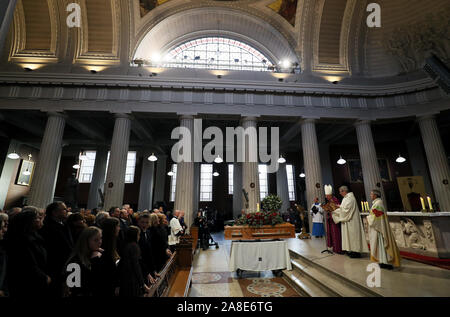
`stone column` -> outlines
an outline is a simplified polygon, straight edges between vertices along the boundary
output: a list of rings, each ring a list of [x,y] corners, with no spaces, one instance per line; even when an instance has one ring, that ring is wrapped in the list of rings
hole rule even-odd
[[[149,151],[144,151],[140,184],[139,198],[138,207],[138,211],[148,210],[151,211],[153,206],[153,188],[154,180],[155,162],[148,161],[148,157],[153,153]]]
[[[105,190],[105,210],[108,210],[112,207],[121,207],[123,204],[124,189],[127,158],[129,146],[131,120],[129,116],[125,114],[115,114],[115,123],[111,147]]]
[[[418,121],[419,123],[426,154],[436,200],[439,204],[441,211],[450,211],[450,170],[447,156],[444,149],[434,115],[421,116]]]
[[[191,156],[189,162],[184,161],[177,163],[176,188],[175,197],[174,210],[182,210],[185,212],[184,221],[188,228],[190,228],[193,222],[194,217],[193,213],[194,191],[194,173],[193,150],[193,142],[191,142]],[[189,129],[191,132],[191,140],[193,140],[194,124],[194,117],[191,115],[184,115],[180,117],[180,126]]]
[[[104,188],[106,172],[107,157],[108,151],[106,148],[99,148],[96,152],[95,162],[94,167],[92,178],[90,186],[87,207],[89,209],[98,208],[101,204],[101,198],[98,191],[100,189],[104,194]]]
[[[40,148],[39,157],[37,161],[31,185],[28,204],[40,208],[44,208],[53,201],[55,188],[62,150],[62,145],[65,123],[65,116],[61,113],[49,112],[47,122],[42,143]]]
[[[19,151],[20,143],[15,140],[11,140],[9,145],[4,164],[2,170],[0,178],[0,210],[4,209],[9,188],[12,179],[14,175],[14,172],[17,167],[19,160],[13,160],[8,158],[7,155],[15,151],[18,155],[22,155]]]
[[[247,211],[256,212],[257,208],[257,203],[260,203],[259,173],[258,166],[258,151],[257,128],[257,124],[256,117],[244,117],[241,122],[242,126],[246,132],[244,135],[245,152],[244,153],[244,162],[242,162],[242,186],[248,194],[248,199],[249,199]],[[246,201],[243,197],[242,202],[243,209],[246,209]]]
[[[303,151],[304,171],[305,171],[306,197],[307,206],[304,207],[308,210],[317,196],[322,203],[324,200],[324,192],[322,180],[322,176],[319,153],[319,149],[315,124],[316,119],[304,119],[301,123],[302,147]],[[310,230],[312,230],[312,218],[308,216]]]
[[[167,155],[158,155],[158,160],[156,163],[156,176],[155,181],[154,198],[154,202],[163,201],[164,201],[164,194],[166,177],[166,169]]]
[[[386,203],[379,167],[378,160],[374,143],[372,133],[370,121],[366,120],[362,120],[355,123],[362,170],[366,199],[371,205],[370,192],[374,189],[381,190],[382,198],[387,209],[387,201]]]
[[[286,168],[286,163],[280,163],[278,169],[276,173],[277,195],[281,198],[282,202],[282,206],[281,207],[280,212],[285,212],[290,206],[289,195],[288,184]]]
[[[3,52],[3,49],[5,41],[9,32],[11,23],[12,23],[15,9],[16,8],[17,0],[2,0],[0,3],[0,51]]]
[[[194,187],[193,202],[194,220],[195,218],[199,208],[200,192],[200,175],[201,163],[195,162],[194,165]]]
[[[234,163],[233,164],[233,217],[238,217],[241,215],[241,211],[243,208],[243,201],[244,201],[242,189],[242,179],[243,181],[242,174],[242,163],[236,162]]]

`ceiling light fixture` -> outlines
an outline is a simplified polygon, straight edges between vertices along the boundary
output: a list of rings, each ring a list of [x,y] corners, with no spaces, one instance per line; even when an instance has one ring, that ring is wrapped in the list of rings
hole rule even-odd
[[[214,172],[213,175],[215,177],[219,176],[220,174],[218,172]]]
[[[157,158],[154,154],[153,152],[152,155],[148,157],[148,160],[152,162],[158,161],[157,160]]]
[[[341,157],[343,156],[340,156],[340,158],[337,162],[337,164],[342,165],[346,164],[346,160]]]
[[[174,176],[174,172],[170,171],[166,174],[169,176]]]
[[[305,178],[306,174],[305,176],[305,173],[302,172],[299,176],[302,178]]]
[[[76,163],[78,164],[73,165],[73,169],[78,169],[76,170],[80,169],[80,164]]]
[[[12,153],[8,154],[8,156],[7,156],[9,159],[16,160],[20,158],[20,156],[16,153],[15,149]]]
[[[396,160],[397,163],[404,163],[406,160],[406,158],[402,157],[399,153],[399,156]]]
[[[220,156],[219,154],[214,160],[215,163],[219,164],[223,162],[223,160]]]
[[[278,158],[278,163],[285,163],[286,161],[286,159],[282,157],[282,156],[281,154],[279,160]]]

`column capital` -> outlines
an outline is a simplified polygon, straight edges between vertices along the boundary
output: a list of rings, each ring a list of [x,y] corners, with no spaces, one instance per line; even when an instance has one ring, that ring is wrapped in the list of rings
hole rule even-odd
[[[301,124],[308,123],[313,123],[315,124],[319,118],[320,117],[305,117],[301,119],[300,120]]]
[[[373,120],[367,120],[363,119],[365,120],[357,120],[354,122],[354,126],[356,127],[359,126],[366,125],[370,126],[372,121]]]
[[[125,113],[113,113],[115,119],[117,119],[121,118],[131,120],[132,118],[131,114]]]
[[[177,113],[177,117],[178,116],[180,120],[183,119],[193,119],[199,114],[196,112],[179,112],[181,113]]]
[[[244,122],[251,121],[252,121],[256,123],[258,119],[259,116],[255,115],[245,115],[247,116],[242,116],[240,120],[240,124],[241,126]]]
[[[418,122],[430,120],[435,120],[436,116],[435,114],[428,114],[424,115],[416,116],[416,121]]]
[[[61,111],[62,112],[56,111],[48,111],[46,113],[48,118],[49,117],[59,117],[65,119],[67,119],[68,115],[65,112]]]

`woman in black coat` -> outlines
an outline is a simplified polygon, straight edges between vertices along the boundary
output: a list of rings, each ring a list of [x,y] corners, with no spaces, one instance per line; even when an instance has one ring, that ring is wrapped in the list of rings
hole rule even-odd
[[[167,222],[166,218],[164,214],[151,214],[151,225],[150,229],[151,237],[152,248],[154,251],[155,258],[154,260],[157,272],[160,272],[164,267],[167,261],[170,257],[171,253],[169,249],[167,231]]]
[[[118,264],[120,285],[119,296],[132,297],[136,297],[143,296],[145,292],[149,291],[149,289],[145,283],[140,264],[141,252],[138,244],[140,233],[140,229],[135,226],[130,226],[125,233],[125,239],[121,254],[121,258]]]
[[[67,289],[66,295],[73,297],[100,296],[102,285],[102,281],[100,278],[101,269],[100,260],[102,256],[101,252],[102,236],[102,230],[96,227],[92,226],[83,230],[78,238],[77,243],[72,254],[66,264],[65,281],[71,280],[70,275],[74,273],[72,265],[74,264],[78,264],[80,271],[80,285],[65,285]]]
[[[102,240],[102,249],[104,250],[100,259],[100,272],[99,277],[101,281],[101,285],[100,296],[107,297],[118,295],[119,280],[117,264],[120,258],[117,249],[117,241],[120,229],[120,223],[119,219],[113,217],[111,218],[102,219],[101,226],[103,233]]]
[[[33,296],[34,297],[44,297],[48,295],[49,285],[51,280],[47,272],[47,253],[44,244],[44,240],[37,232],[42,226],[42,219],[37,208],[33,207],[26,207],[23,211],[11,219],[6,239],[6,246],[8,259],[7,264],[7,270],[9,293],[10,297],[15,297],[20,298]]]

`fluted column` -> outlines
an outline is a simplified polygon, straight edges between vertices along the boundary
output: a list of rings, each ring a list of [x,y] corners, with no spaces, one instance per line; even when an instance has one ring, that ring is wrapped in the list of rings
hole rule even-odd
[[[62,150],[62,143],[65,125],[65,116],[60,113],[53,112],[49,113],[45,130],[34,175],[32,180],[28,204],[40,208],[44,208],[53,201],[55,188]]]
[[[258,155],[257,122],[255,117],[244,117],[241,122],[242,126],[247,133],[244,134],[245,144],[244,161],[242,164],[242,186],[248,194],[249,203],[249,207],[247,211],[254,212],[256,211],[256,204],[260,202],[260,188],[259,184]],[[243,208],[245,209],[246,202],[243,198]]]
[[[315,119],[304,119],[301,123],[302,146],[305,175],[306,191],[306,198],[307,204],[306,209],[308,210],[317,196],[322,203],[324,200],[324,193],[322,181],[322,175],[319,154],[319,149],[316,132]],[[312,221],[311,217],[308,217],[309,221],[309,228],[312,228]]]
[[[158,155],[158,160],[156,163],[156,174],[155,181],[154,198],[154,202],[163,201],[164,201],[164,193],[166,177],[166,169],[167,155]]]
[[[200,194],[200,175],[201,163],[195,162],[194,165],[194,187],[193,200],[193,204],[194,220],[195,218],[199,208]]]
[[[18,0],[2,0],[0,3],[0,51],[3,51],[4,44],[10,29],[10,26],[13,20],[14,12],[16,7],[17,1]]]
[[[99,192],[99,188],[104,193],[104,188],[106,172],[107,156],[108,152],[106,148],[99,148],[96,152],[94,167],[92,178],[90,186],[87,207],[89,209],[97,208],[100,206],[101,200]]]
[[[18,163],[17,160],[8,159],[7,155],[15,151],[20,155],[23,154],[19,151],[20,143],[16,140],[11,140],[9,145],[4,164],[2,170],[0,178],[0,210],[4,209],[9,188],[10,184],[11,184],[11,180],[15,175]]]
[[[233,165],[233,217],[238,217],[241,215],[241,211],[243,208],[243,203],[242,180],[243,180],[242,173],[242,163],[236,162]]]
[[[370,121],[364,120],[355,123],[356,130],[359,150],[366,198],[367,201],[371,202],[370,193],[373,189],[377,189],[381,191],[383,201],[386,203],[384,193],[375,146],[373,139]]]
[[[194,173],[193,150],[193,142],[191,142],[191,156],[189,161],[184,161],[177,163],[176,188],[175,197],[174,210],[181,210],[185,211],[184,220],[189,229],[193,222],[194,214],[193,216],[194,188]],[[191,131],[191,141],[193,140],[194,124],[194,118],[190,115],[184,115],[180,117],[180,127],[184,127]]]
[[[112,207],[118,207],[122,206],[123,202],[127,158],[129,145],[131,121],[129,116],[125,114],[115,114],[115,123],[111,147],[109,162],[107,172],[107,176],[105,190],[105,209],[107,210]]]
[[[153,206],[152,207],[153,201],[153,188],[154,180],[155,162],[148,161],[148,157],[153,153],[149,151],[144,151],[142,166],[142,170],[141,174],[139,195],[138,210],[140,211],[147,210],[151,210]]]
[[[277,195],[279,196],[282,201],[282,205],[280,211],[281,212],[285,212],[290,206],[288,185],[286,167],[286,163],[280,163],[278,169],[276,173]]]
[[[446,154],[442,142],[436,122],[435,117],[431,115],[420,117],[418,120],[425,149],[433,187],[436,199],[439,204],[441,211],[450,211],[450,170]]]

